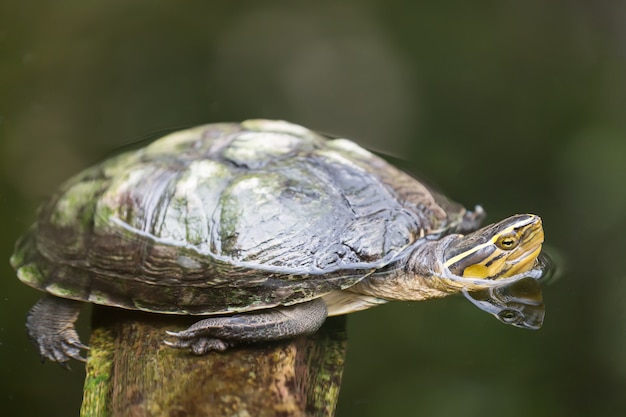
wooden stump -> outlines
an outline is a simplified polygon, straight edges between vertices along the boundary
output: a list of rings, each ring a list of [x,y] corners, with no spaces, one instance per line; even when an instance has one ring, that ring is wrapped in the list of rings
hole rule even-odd
[[[81,417],[156,416],[176,417],[213,416],[261,417],[266,416],[333,416],[343,369],[346,346],[345,317],[332,318],[314,335],[281,342],[237,346],[223,353],[214,352],[200,356],[165,346],[162,342],[165,337],[165,330],[182,330],[199,318],[142,313],[95,306],[93,316],[93,330],[91,338]]]

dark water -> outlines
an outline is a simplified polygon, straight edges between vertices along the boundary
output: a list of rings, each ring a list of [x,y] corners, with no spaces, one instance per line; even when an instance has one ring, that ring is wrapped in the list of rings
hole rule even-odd
[[[14,240],[33,222],[36,206],[66,177],[152,132],[210,122],[240,120],[251,117],[284,118],[323,131],[351,137],[368,147],[403,159],[407,168],[424,176],[465,205],[483,204],[491,222],[515,213],[533,212],[543,217],[547,243],[561,268],[561,277],[543,290],[546,313],[542,330],[534,331],[505,326],[460,297],[412,304],[393,303],[350,316],[347,362],[337,416],[441,415],[475,416],[496,413],[509,416],[623,416],[626,412],[626,282],[624,259],[626,252],[626,25],[626,4],[569,1],[429,2],[393,1],[275,2],[189,2],[139,1],[129,2],[4,2],[0,4],[0,215],[3,220],[0,244],[0,332],[0,415],[76,416],[81,399],[83,370],[77,363],[71,373],[49,364],[41,365],[23,330],[24,315],[39,294],[18,282],[8,263]]]

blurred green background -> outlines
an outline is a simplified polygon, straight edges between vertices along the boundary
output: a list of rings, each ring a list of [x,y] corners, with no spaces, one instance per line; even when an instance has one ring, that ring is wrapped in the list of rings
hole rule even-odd
[[[83,366],[74,364],[72,373],[50,364],[41,365],[24,332],[24,315],[40,294],[19,283],[8,264],[14,240],[34,221],[36,206],[69,176],[130,143],[160,131],[219,121],[237,121],[252,117],[286,119],[322,131],[353,138],[366,147],[401,158],[412,171],[423,175],[465,206],[484,205],[491,221],[519,212],[534,212],[543,217],[548,245],[561,260],[562,278],[543,290],[547,311],[544,327],[534,333],[502,325],[460,297],[413,304],[393,303],[350,316],[348,357],[337,416],[600,416],[626,416],[626,23],[626,2],[513,0],[473,1],[344,0],[326,1],[120,1],[42,1],[0,2],[0,216],[3,226],[0,235],[0,393],[0,416],[77,416],[82,392]]]

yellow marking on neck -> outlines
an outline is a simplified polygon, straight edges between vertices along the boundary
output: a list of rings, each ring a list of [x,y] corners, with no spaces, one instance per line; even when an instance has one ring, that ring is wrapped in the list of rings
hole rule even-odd
[[[490,275],[490,269],[483,265],[479,264],[476,264],[466,267],[463,273],[463,277],[481,278],[485,278]]]

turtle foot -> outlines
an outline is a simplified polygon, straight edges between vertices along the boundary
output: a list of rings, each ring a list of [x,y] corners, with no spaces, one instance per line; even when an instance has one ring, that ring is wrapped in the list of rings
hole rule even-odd
[[[26,326],[29,337],[36,346],[43,362],[47,359],[53,362],[57,362],[65,368],[69,368],[67,363],[71,358],[85,363],[85,358],[81,356],[81,350],[89,348],[80,341],[74,325],[80,311],[81,303],[73,300],[64,299],[48,295],[39,300],[33,307],[27,315]]]
[[[285,306],[228,316],[210,317],[195,323],[185,330],[178,332],[167,332],[167,335],[176,340],[164,342],[168,346],[183,349],[189,349],[194,353],[199,355],[204,354],[212,350],[223,351],[229,347],[239,343],[261,342],[285,339],[316,332],[327,317],[327,308],[325,302],[321,299],[315,299],[311,301],[290,306]]]
[[[173,348],[184,349],[188,349],[196,355],[203,355],[211,351],[225,351],[230,345],[230,344],[220,339],[197,335],[195,331],[184,330],[186,331],[174,332],[167,331],[168,336],[175,337],[174,341],[165,340],[164,344]]]
[[[58,363],[65,368],[69,368],[67,363],[71,358],[85,363],[87,359],[81,356],[81,350],[90,348],[79,341],[77,334],[73,328],[69,329],[64,329],[62,332],[53,334],[42,334],[30,338],[38,348],[42,361],[49,360]]]
[[[465,233],[473,231],[479,228],[481,223],[486,218],[486,213],[480,205],[476,205],[473,211],[467,211],[464,216],[458,228],[458,233]]]

